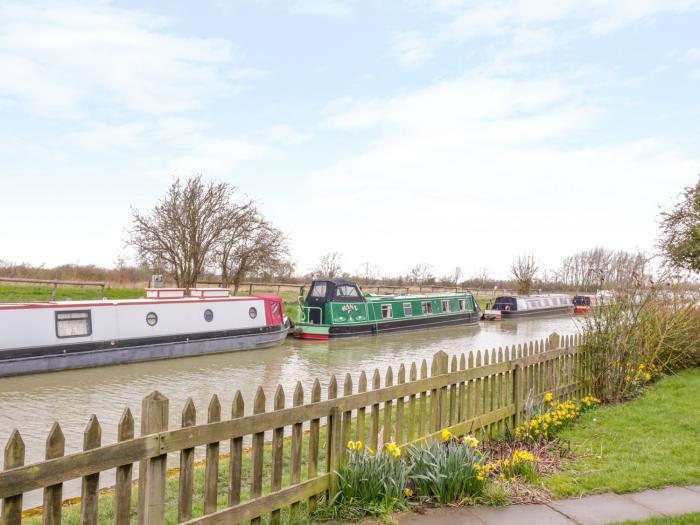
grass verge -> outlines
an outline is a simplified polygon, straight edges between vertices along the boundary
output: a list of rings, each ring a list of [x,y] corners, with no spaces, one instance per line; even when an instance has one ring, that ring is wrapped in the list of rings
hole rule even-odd
[[[630,402],[607,406],[586,414],[571,427],[560,434],[560,439],[571,444],[572,452],[576,459],[564,462],[564,470],[544,480],[545,486],[558,498],[579,496],[584,494],[609,492],[624,493],[672,485],[700,484],[700,438],[700,369],[694,368],[664,378],[654,386],[644,391],[640,398]]]
[[[700,524],[700,513],[692,513],[676,516],[665,516],[655,517],[647,520],[639,521],[628,521],[620,522],[613,525],[695,525]]]

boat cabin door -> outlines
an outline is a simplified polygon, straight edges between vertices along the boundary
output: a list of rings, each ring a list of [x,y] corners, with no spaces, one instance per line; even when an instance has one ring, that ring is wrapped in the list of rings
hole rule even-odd
[[[328,299],[327,295],[331,292],[329,283],[324,281],[314,281],[305,301],[305,305],[307,308],[307,322],[315,324],[323,324],[323,312],[324,306]]]

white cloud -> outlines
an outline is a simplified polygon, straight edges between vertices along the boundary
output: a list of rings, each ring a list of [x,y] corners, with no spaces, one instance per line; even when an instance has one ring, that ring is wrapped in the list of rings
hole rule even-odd
[[[305,183],[322,193],[335,193],[341,188],[346,202],[360,202],[369,213],[353,215],[346,225],[315,225],[314,236],[342,236],[344,253],[377,254],[371,261],[385,268],[407,268],[418,262],[417,250],[428,255],[439,274],[448,272],[450,266],[460,265],[468,272],[487,263],[495,275],[504,276],[515,253],[534,250],[547,267],[557,265],[562,255],[596,245],[625,249],[649,249],[656,234],[657,206],[695,175],[700,158],[689,158],[664,139],[654,138],[593,146],[575,138],[602,127],[609,108],[589,97],[582,97],[579,79],[549,78],[526,80],[507,79],[481,73],[442,82],[390,98],[337,102],[325,125],[339,132],[363,130],[371,133],[370,145],[310,174]],[[335,203],[318,201],[314,213],[332,215]],[[347,261],[350,266],[363,262],[359,259]]]
[[[392,47],[392,54],[400,64],[409,67],[418,67],[433,57],[428,41],[416,32],[402,32],[395,36]]]
[[[665,13],[676,13],[700,9],[700,0],[620,0],[613,2],[606,0],[562,0],[556,1],[538,0],[423,0],[422,5],[447,16],[448,20],[430,41],[430,50],[434,54],[440,46],[462,43],[477,39],[490,39],[487,49],[496,51],[497,60],[506,61],[542,53],[576,39],[586,38],[592,35],[613,33],[638,22],[653,22],[655,16]]]
[[[228,42],[217,39],[174,36],[168,33],[168,21],[142,12],[124,10],[105,3],[80,4],[67,1],[50,3],[26,2],[3,2],[0,9],[0,96],[25,106],[35,113],[67,117],[83,116],[102,101],[113,110],[127,110],[156,115],[175,114],[200,108],[208,98],[231,93],[231,80],[237,74],[232,65],[236,55]]]
[[[165,161],[162,167],[146,173],[147,176],[166,180],[174,176],[188,177],[196,173],[202,173],[214,179],[227,179],[241,163],[261,158],[269,151],[267,147],[239,139],[201,137],[191,144],[187,152],[173,157]]]
[[[352,13],[351,2],[347,0],[296,0],[287,5],[290,11],[294,13],[317,15],[340,19],[348,17]]]
[[[284,145],[297,145],[307,141],[311,138],[311,134],[299,131],[293,127],[287,124],[279,124],[269,128],[266,132],[267,140],[273,143]]]
[[[692,48],[687,50],[680,56],[679,60],[683,62],[693,62],[700,61],[700,48]]]

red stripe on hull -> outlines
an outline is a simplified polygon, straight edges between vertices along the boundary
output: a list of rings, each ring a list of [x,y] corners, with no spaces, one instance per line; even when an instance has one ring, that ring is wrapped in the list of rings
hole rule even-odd
[[[299,334],[295,334],[296,337],[302,339],[313,339],[324,340],[329,339],[329,336],[325,334],[310,334],[303,333]]]

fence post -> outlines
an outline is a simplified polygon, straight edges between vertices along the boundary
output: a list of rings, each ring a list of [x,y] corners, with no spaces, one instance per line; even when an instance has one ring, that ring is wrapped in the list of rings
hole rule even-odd
[[[51,296],[51,302],[55,302],[56,301],[57,291],[57,286],[58,286],[56,282],[54,282],[52,287]]]
[[[340,467],[341,459],[343,453],[341,429],[341,413],[337,406],[332,408],[329,417],[328,429],[329,437],[328,436],[330,446],[329,468],[330,479],[329,488],[329,501],[332,501],[335,496],[338,492],[338,471]]]
[[[155,525],[165,523],[165,492],[167,455],[163,454],[147,460],[142,460],[139,465],[139,490],[138,525]],[[169,399],[156,390],[142,400],[141,423],[141,435],[143,436],[165,431],[168,427]]]
[[[523,368],[520,362],[516,362],[513,374],[513,401],[515,409],[515,413],[514,424],[516,428],[522,424],[522,414],[523,406],[522,408],[523,396]]]
[[[560,342],[560,335],[555,332],[552,332],[549,337],[549,350],[555,350],[559,348]]]
[[[437,407],[435,421],[435,426],[432,430],[436,432],[440,430],[443,426],[445,416],[448,411],[446,404],[447,404],[447,384],[443,385],[437,391],[436,405]],[[449,359],[447,353],[440,351],[434,355],[434,361],[436,364],[436,375],[440,376],[448,373],[448,365]]]
[[[23,466],[25,457],[25,445],[19,432],[15,429],[11,434],[4,451],[4,469],[7,470],[18,467]],[[2,501],[2,518],[0,521],[6,525],[20,525],[22,517],[22,494],[7,498]]]

